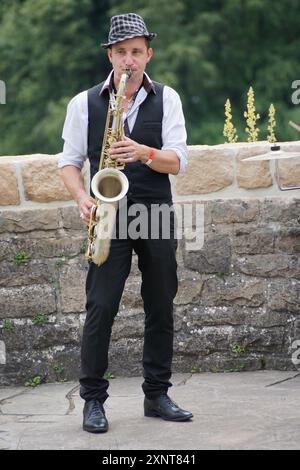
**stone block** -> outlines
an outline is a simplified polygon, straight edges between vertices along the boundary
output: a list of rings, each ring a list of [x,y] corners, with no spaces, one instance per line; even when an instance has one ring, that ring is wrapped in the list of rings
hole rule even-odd
[[[84,259],[84,255],[82,251],[85,246],[86,240],[84,236],[74,237],[62,236],[58,238],[50,237],[47,239],[32,239],[32,245],[28,247],[28,251],[32,257],[39,258],[59,258],[56,262],[58,265],[66,263],[66,258],[78,255],[80,255],[80,258]],[[26,240],[22,241],[22,246],[26,247]]]
[[[299,256],[294,256],[278,253],[272,254],[248,255],[241,257],[233,257],[233,270],[234,272],[238,271],[248,275],[270,278],[279,276],[282,277],[289,277],[300,278],[300,260]]]
[[[300,157],[296,157],[298,158],[293,158],[278,160],[277,165],[277,174],[279,185],[284,188],[300,187]]]
[[[33,260],[19,265],[14,262],[3,261],[0,266],[1,277],[0,278],[0,287],[6,287],[23,286],[27,285],[38,284],[50,283],[54,282],[55,276],[55,272],[49,263],[44,263],[37,260]]]
[[[42,325],[35,324],[31,322],[20,323],[20,321],[15,321],[11,330],[2,329],[0,336],[6,343],[8,352],[21,350],[44,349],[59,345],[73,344],[78,345],[80,341],[79,334],[80,331],[78,319],[71,318],[69,316],[53,322],[52,318],[46,323]]]
[[[32,232],[40,230],[53,230],[58,229],[58,215],[57,208],[42,208],[27,209],[23,209],[4,211],[0,212],[0,233],[9,232]]]
[[[0,262],[7,261],[8,261],[12,263],[14,259],[16,251],[14,245],[13,247],[12,240],[8,237],[4,239],[0,239]],[[6,269],[4,267],[0,266],[0,272],[2,275],[2,269]]]
[[[72,313],[74,312],[79,313],[85,311],[85,284],[87,268],[86,262],[74,259],[69,261],[61,266],[59,270],[59,279],[62,313]]]
[[[5,251],[0,256],[0,260],[6,260],[12,264],[16,263],[15,259],[21,251],[26,254],[27,259],[26,263],[35,260],[43,262],[45,258],[49,259],[50,264],[52,260],[58,266],[65,263],[68,257],[79,256],[83,261],[84,257],[83,251],[86,241],[85,237],[69,237],[65,236],[63,237],[35,238],[37,233],[36,231],[32,237],[17,236],[11,237],[10,243],[5,240],[0,241],[0,250],[2,247]]]
[[[79,345],[63,345],[50,347],[44,350],[31,350],[30,354],[26,351],[12,351],[7,354],[6,364],[3,370],[0,370],[0,385],[3,386],[11,384],[22,385],[29,379],[38,376],[41,378],[41,383],[48,382],[53,382],[59,380],[75,380],[79,376],[80,360],[80,349]]]
[[[26,198],[29,200],[37,202],[47,202],[63,200],[63,201],[72,199],[70,194],[65,187],[60,177],[57,166],[57,158],[44,155],[40,155],[40,159],[35,158],[34,160],[24,161],[21,166],[21,170]]]
[[[294,227],[289,228],[283,228],[279,229],[276,233],[276,239],[275,241],[276,251],[279,251],[291,254],[300,254],[300,228]]]
[[[38,314],[48,314],[56,312],[56,304],[55,293],[52,287],[46,284],[38,284],[36,285],[24,286],[18,287],[0,288],[0,297],[2,300],[2,318],[13,318],[32,317]]]
[[[136,338],[125,338],[123,337],[116,341],[112,338],[111,345],[109,353],[109,370],[113,372],[117,375],[124,376],[137,376],[141,375],[142,371],[142,359],[143,343],[143,339],[135,337]]]
[[[214,224],[222,224],[245,223],[257,221],[259,214],[260,209],[258,200],[238,200],[234,199],[232,200],[218,200],[210,202],[211,212],[211,219]]]
[[[201,299],[201,303],[204,305],[218,306],[223,305],[231,306],[235,305],[253,307],[261,306],[266,300],[266,289],[263,282],[259,279],[251,279],[229,275],[222,278],[214,277],[206,280],[204,283]]]
[[[195,303],[199,300],[203,284],[203,281],[190,279],[185,279],[179,282],[177,295],[174,300],[174,305],[187,305],[185,304]]]
[[[223,149],[205,146],[189,146],[189,165],[188,165],[185,173],[176,179],[176,191],[178,195],[204,194],[220,190],[229,186],[233,183],[234,177],[233,164],[234,152],[229,149]]]
[[[195,251],[189,251],[185,250],[183,254],[185,268],[196,270],[200,273],[229,273],[231,257],[231,246],[229,237],[225,235],[206,234],[204,238],[204,244],[202,249]]]
[[[287,313],[271,311],[263,305],[258,307],[239,306],[239,305],[233,303],[219,306],[214,305],[212,306],[200,305],[196,307],[192,305],[188,305],[182,312],[183,323],[190,327],[195,328],[206,326],[215,326],[222,325],[237,326],[258,327],[265,328],[281,326],[285,326],[287,321]]]
[[[261,209],[260,214],[261,221],[265,223],[271,222],[276,222],[287,225],[292,226],[300,226],[300,199],[295,197],[290,199],[283,196],[280,198],[272,199],[266,198],[260,201],[260,205]]]
[[[235,345],[239,346],[240,345],[244,347],[246,356],[251,352],[265,352],[282,351],[284,346],[284,334],[285,330],[284,327],[279,326],[276,328],[257,328],[253,327],[249,328],[241,327],[234,329],[230,339],[230,347],[232,354],[238,356],[238,353],[234,353],[234,347]]]
[[[135,276],[130,276],[126,283],[121,300],[120,305],[120,309],[133,309],[138,308],[143,309],[143,301],[141,295],[141,276],[133,277]]]
[[[60,208],[59,211],[61,215],[62,225],[64,229],[80,230],[87,236],[87,226],[85,225],[80,217],[79,212],[77,205],[76,206],[74,202],[74,205],[70,205]]]
[[[20,198],[17,179],[13,165],[8,163],[2,164],[0,158],[0,177],[1,185],[0,202],[0,206],[11,205],[16,205],[20,204]]]
[[[142,308],[138,309],[128,308],[123,309],[121,305],[120,310],[117,316],[114,323],[112,333],[112,341],[116,342],[122,339],[126,341],[127,338],[143,338],[144,332],[144,324],[145,316]]]
[[[233,251],[239,254],[249,254],[270,253],[274,252],[274,233],[272,229],[265,227],[257,228],[253,225],[249,225],[242,228],[234,228],[232,236],[232,245]]]
[[[291,312],[295,314],[300,314],[300,282],[294,279],[290,279],[282,280],[274,279],[269,281],[268,288],[268,305],[270,309],[278,311],[282,311]]]
[[[268,148],[260,146],[253,144],[253,146],[246,149],[241,149],[237,155],[236,170],[236,174],[237,182],[238,186],[244,188],[248,189],[263,188],[271,186],[273,184],[272,179],[270,172],[269,165],[269,161],[242,161],[246,158],[257,155],[263,154]]]

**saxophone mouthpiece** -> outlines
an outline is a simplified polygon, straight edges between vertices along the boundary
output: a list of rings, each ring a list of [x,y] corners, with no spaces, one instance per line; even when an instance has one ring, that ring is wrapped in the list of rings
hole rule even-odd
[[[130,68],[126,68],[125,71],[128,77],[129,78],[130,78],[132,74],[132,70]]]

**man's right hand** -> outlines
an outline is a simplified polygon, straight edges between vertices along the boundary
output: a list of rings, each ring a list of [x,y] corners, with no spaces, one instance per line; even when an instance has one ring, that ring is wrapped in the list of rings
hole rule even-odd
[[[86,225],[89,225],[90,217],[90,211],[92,206],[96,204],[96,201],[92,197],[85,193],[77,200],[78,207],[80,212],[80,216],[83,221]]]

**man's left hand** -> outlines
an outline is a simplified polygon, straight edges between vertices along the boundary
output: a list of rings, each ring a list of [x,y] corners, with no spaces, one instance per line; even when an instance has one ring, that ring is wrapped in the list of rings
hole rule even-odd
[[[140,161],[144,163],[148,160],[149,156],[150,149],[146,146],[138,143],[131,139],[125,136],[123,140],[113,143],[110,148],[109,152],[112,159],[124,164]]]

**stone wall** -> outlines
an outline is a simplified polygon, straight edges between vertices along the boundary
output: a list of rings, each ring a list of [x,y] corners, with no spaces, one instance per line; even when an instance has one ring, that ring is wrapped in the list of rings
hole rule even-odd
[[[299,303],[300,295],[300,190],[281,191],[279,186],[290,187],[300,185],[300,158],[271,162],[242,162],[244,157],[268,151],[267,143],[212,146],[191,146],[189,165],[185,175],[171,178],[176,209],[183,212],[188,207],[193,207],[193,219],[183,233],[183,238],[179,240],[178,257],[179,288],[175,303],[174,371],[221,371],[269,368],[292,369],[293,340],[300,339]],[[77,379],[79,364],[79,345],[85,313],[84,285],[87,266],[83,256],[86,242],[86,228],[80,220],[77,209],[61,183],[56,167],[58,156],[35,155],[31,156],[0,157],[1,190],[0,195],[0,384],[23,383],[38,376],[45,381]],[[140,295],[140,277],[135,256],[132,271],[128,279],[114,326],[110,355],[109,372],[119,375],[135,375],[140,373],[143,338],[143,310]],[[204,243],[201,249],[188,249],[187,236],[194,232],[197,210],[203,216]],[[300,152],[300,141],[283,144],[283,149]]]

